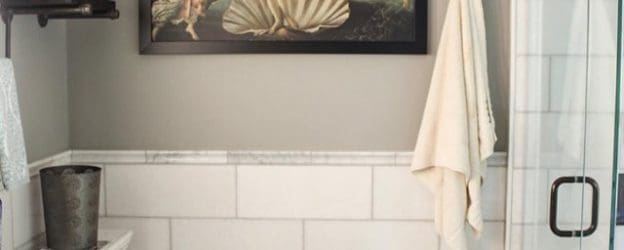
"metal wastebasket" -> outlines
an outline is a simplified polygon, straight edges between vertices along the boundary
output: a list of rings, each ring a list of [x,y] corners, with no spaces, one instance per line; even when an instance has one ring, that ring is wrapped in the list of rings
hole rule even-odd
[[[47,244],[49,248],[55,250],[78,250],[95,249],[97,245],[97,235],[101,168],[92,166],[67,165],[47,168],[40,170],[40,175],[44,212]]]

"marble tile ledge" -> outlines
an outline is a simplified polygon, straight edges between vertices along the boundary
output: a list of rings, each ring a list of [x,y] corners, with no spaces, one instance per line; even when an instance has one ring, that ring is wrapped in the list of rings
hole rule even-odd
[[[324,152],[320,151],[168,151],[134,150],[123,151],[107,150],[71,150],[34,162],[29,165],[31,176],[35,176],[41,168],[55,165],[88,163],[93,164],[184,164],[227,165],[301,165],[312,166],[316,165],[347,166],[399,166],[404,167],[410,165],[412,158],[412,153],[407,151],[391,152],[345,151]],[[507,163],[507,152],[496,152],[487,163],[489,167],[505,167]]]

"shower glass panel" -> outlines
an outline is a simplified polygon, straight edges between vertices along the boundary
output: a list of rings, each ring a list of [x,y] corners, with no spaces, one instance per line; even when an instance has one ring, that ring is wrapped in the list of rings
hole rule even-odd
[[[513,19],[512,80],[511,143],[509,153],[509,194],[508,205],[507,250],[613,249],[618,239],[624,238],[624,230],[614,224],[616,207],[618,170],[615,159],[619,152],[616,131],[619,111],[616,99],[619,71],[618,67],[619,57],[618,51],[620,12],[620,0],[512,0]]]

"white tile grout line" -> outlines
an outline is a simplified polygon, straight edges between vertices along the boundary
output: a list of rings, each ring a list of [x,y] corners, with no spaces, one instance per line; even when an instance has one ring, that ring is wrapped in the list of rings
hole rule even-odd
[[[107,172],[105,168],[106,168],[106,165],[102,165],[102,174],[104,178],[103,189],[102,194],[104,195],[103,199],[104,203],[104,215],[107,216],[108,214],[108,199],[107,195],[108,191],[108,178],[106,178],[106,174]]]
[[[7,208],[10,206],[11,213],[10,214],[10,219],[11,245],[11,246],[14,250],[17,246],[15,245],[16,243],[14,239],[15,239],[14,219],[13,216],[14,218],[13,196],[13,192],[11,191],[7,191],[9,192],[7,196],[9,197],[8,199],[10,200],[8,206],[6,206]],[[3,214],[3,216],[7,216],[5,215]],[[3,206],[4,208],[4,203]]]
[[[374,219],[374,206],[375,194],[374,196],[375,188],[374,190],[375,182],[375,177],[374,179],[375,173],[375,167],[371,166],[371,172],[370,170],[371,175],[370,182],[371,187],[370,188],[371,195],[370,196],[371,199],[370,204],[370,219]]]
[[[438,235],[437,240],[437,247],[434,249],[438,250],[441,250],[440,238]]]
[[[239,192],[238,177],[239,179],[238,173],[238,169],[239,169],[238,165],[235,165],[234,176],[234,180],[235,188],[234,193],[235,191],[235,217],[239,218]]]
[[[395,166],[399,165],[398,162],[399,154],[401,153],[397,152],[394,152],[394,157],[393,155],[394,160],[393,161],[393,165]]]
[[[544,58],[547,60],[548,66],[548,78],[547,85],[548,83],[547,90],[547,96],[548,100],[547,107],[547,111],[549,112],[553,111],[552,105],[553,95],[553,75],[553,58],[552,56],[548,56]]]
[[[225,220],[234,221],[238,220],[243,221],[299,221],[303,220],[307,221],[348,222],[415,222],[432,223],[434,219],[413,219],[399,218],[395,219],[389,218],[380,218],[376,219],[362,218],[320,218],[302,217],[292,218],[282,217],[284,218],[276,217],[216,217],[204,216],[206,217],[198,216],[141,216],[119,215],[108,215],[104,217],[107,218],[132,219],[169,219],[176,220],[174,219],[187,220]],[[506,220],[497,220],[485,219],[484,223],[504,223]]]
[[[508,116],[509,126],[508,130],[509,140],[513,143],[509,143],[507,150],[513,153],[508,155],[506,160],[508,169],[506,179],[505,219],[504,245],[505,250],[511,250],[511,226],[510,222],[512,218],[511,211],[512,213],[513,178],[514,170],[513,160],[515,149],[513,141],[515,133],[515,123],[517,112],[517,102],[516,98],[517,90],[517,66],[519,58],[518,53],[517,36],[518,0],[510,0],[510,10],[511,20],[509,24],[510,31],[510,57],[509,86],[510,96],[509,96],[511,108]]]
[[[173,228],[172,224],[173,222],[173,218],[169,218],[168,222],[169,234],[169,250],[173,250]]]
[[[585,55],[581,54],[569,54],[549,53],[519,53],[515,55],[516,58],[521,57],[573,57],[584,58],[588,56],[593,57],[598,57],[613,58],[617,57],[617,54],[607,54],[601,53]]]
[[[443,248],[443,244],[442,240],[443,241],[442,237],[439,236],[437,237],[438,241],[438,250],[442,250]]]
[[[306,222],[305,220],[301,220],[302,226],[302,235],[301,233],[302,241],[302,245],[301,249],[304,250],[306,249],[305,244],[306,246],[306,236],[305,238],[306,232],[305,233],[306,229]]]
[[[46,243],[44,242],[45,236],[45,232],[41,232],[27,240],[27,241],[17,245],[14,249],[23,249],[27,246],[30,246],[31,244],[35,244],[35,245],[31,247],[39,248],[35,246],[39,243]],[[14,241],[14,247],[16,243]]]

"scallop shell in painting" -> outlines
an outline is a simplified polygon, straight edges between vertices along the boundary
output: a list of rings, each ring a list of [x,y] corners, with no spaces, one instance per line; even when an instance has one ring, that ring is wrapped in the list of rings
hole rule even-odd
[[[271,35],[284,28],[288,30],[312,33],[318,32],[321,29],[339,27],[347,21],[350,15],[350,9],[348,0],[232,0],[230,5],[223,15],[223,28],[227,31],[234,34],[240,34],[251,33],[257,36],[262,35]]]

